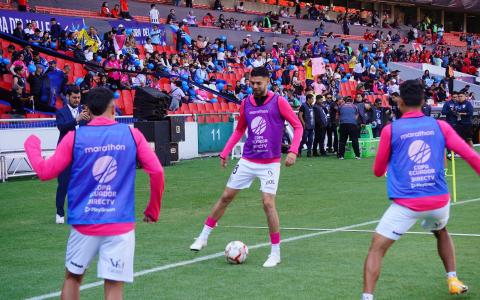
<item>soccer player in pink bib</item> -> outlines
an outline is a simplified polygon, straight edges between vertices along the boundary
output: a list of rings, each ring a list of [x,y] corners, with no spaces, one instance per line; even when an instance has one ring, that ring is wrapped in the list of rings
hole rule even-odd
[[[294,136],[285,163],[287,167],[291,166],[295,163],[303,131],[300,121],[286,100],[268,89],[270,75],[268,70],[262,66],[252,69],[250,76],[250,82],[253,88],[253,95],[248,96],[242,103],[240,107],[240,115],[236,129],[230,138],[220,156],[222,167],[226,167],[229,153],[240,140],[248,128],[248,136],[244,145],[242,157],[232,172],[225,189],[206,220],[202,231],[196,240],[189,248],[194,251],[199,251],[206,246],[209,235],[239,191],[243,189],[249,188],[255,178],[260,179],[263,204],[269,228],[271,245],[271,252],[263,267],[273,267],[280,263],[280,230],[279,219],[275,204],[275,197],[278,185],[280,170],[282,138],[284,133],[285,120],[289,122],[294,129]]]
[[[40,140],[32,134],[25,142],[25,149],[33,168],[41,180],[49,180],[55,178],[71,164],[71,177],[68,189],[68,224],[72,225],[67,245],[65,264],[66,273],[61,295],[61,299],[80,299],[80,287],[84,274],[94,257],[98,255],[97,275],[104,280],[105,299],[123,299],[123,282],[133,282],[133,265],[135,242],[135,189],[136,161],[140,162],[143,168],[150,176],[150,186],[151,190],[150,201],[144,213],[144,222],[157,222],[160,211],[164,182],[163,169],[158,159],[141,133],[125,124],[116,123],[114,119],[115,111],[113,92],[104,88],[94,88],[87,94],[87,106],[92,118],[89,124],[67,134],[59,144],[53,156],[46,160],[42,159]]]
[[[424,86],[419,80],[408,80],[400,86],[400,98],[398,102],[399,108],[403,114],[401,118],[386,127],[382,130],[378,152],[373,169],[375,176],[382,177],[388,170],[387,183],[387,190],[388,196],[392,203],[381,219],[374,234],[364,268],[364,281],[363,300],[372,300],[375,286],[380,274],[382,260],[390,246],[411,228],[418,220],[422,220],[422,226],[433,233],[437,241],[438,252],[446,271],[449,290],[450,294],[460,294],[468,292],[468,287],[457,278],[454,246],[446,227],[449,218],[450,196],[445,178],[444,163],[446,148],[453,150],[461,156],[476,172],[480,175],[480,155],[467,145],[456,133],[447,122],[424,116],[421,109],[424,102]]]

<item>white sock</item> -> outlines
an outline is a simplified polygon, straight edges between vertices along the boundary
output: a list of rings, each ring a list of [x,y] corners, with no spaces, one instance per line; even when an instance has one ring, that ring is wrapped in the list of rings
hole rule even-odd
[[[204,225],[203,229],[199,236],[199,238],[204,240],[208,240],[208,238],[210,234],[213,229],[213,228],[207,225]]]
[[[362,296],[362,300],[373,300],[374,298],[373,294],[365,293],[363,293]]]
[[[271,244],[271,255],[275,255],[279,257],[280,257],[280,244]]]
[[[453,272],[448,272],[447,274],[447,278],[456,277],[457,277],[456,271],[451,271]]]

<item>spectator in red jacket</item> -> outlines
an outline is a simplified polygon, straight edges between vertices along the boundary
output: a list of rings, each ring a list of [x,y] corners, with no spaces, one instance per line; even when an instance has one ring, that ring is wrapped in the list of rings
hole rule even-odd
[[[117,3],[112,10],[111,13],[111,17],[115,18],[119,18],[120,14],[120,7]]]
[[[104,17],[112,17],[112,13],[110,11],[108,7],[108,2],[103,2],[101,9],[101,16]]]
[[[131,20],[134,18],[130,15],[128,5],[128,1],[126,0],[120,0],[120,13],[122,18],[126,20]]]

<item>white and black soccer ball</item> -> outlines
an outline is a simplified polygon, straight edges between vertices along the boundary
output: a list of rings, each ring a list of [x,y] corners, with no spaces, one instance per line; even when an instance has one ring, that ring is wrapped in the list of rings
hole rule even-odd
[[[228,263],[233,264],[241,264],[245,262],[248,256],[248,248],[243,242],[239,241],[233,241],[229,243],[228,243],[225,249],[225,258]]]

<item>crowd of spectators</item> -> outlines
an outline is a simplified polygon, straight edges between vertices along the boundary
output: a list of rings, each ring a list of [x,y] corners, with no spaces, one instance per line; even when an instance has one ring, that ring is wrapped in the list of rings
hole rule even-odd
[[[240,101],[251,93],[248,69],[252,67],[265,66],[271,71],[271,88],[297,107],[306,102],[307,95],[312,94],[325,98],[340,99],[342,83],[355,82],[355,90],[351,92],[354,97],[361,97],[361,101],[367,101],[368,96],[392,95],[398,93],[399,73],[386,67],[389,62],[416,62],[429,63],[472,74],[478,73],[480,55],[476,49],[469,48],[460,53],[440,44],[435,44],[433,48],[423,47],[419,50],[408,50],[403,44],[396,46],[400,34],[385,33],[380,30],[366,32],[366,41],[354,47],[346,40],[341,40],[338,44],[331,46],[324,34],[319,34],[302,44],[297,34],[290,43],[275,43],[268,45],[262,36],[255,42],[248,33],[236,47],[223,36],[212,39],[206,36],[188,38],[184,27],[196,25],[197,19],[192,11],[180,22],[173,8],[169,13],[166,23],[177,25],[175,52],[169,55],[157,47],[165,45],[164,32],[158,27],[159,13],[153,3],[150,10],[150,17],[154,25],[145,44],[139,45],[131,30],[120,26],[102,34],[98,33],[93,26],[78,32],[66,32],[52,19],[51,31],[42,32],[33,20],[23,28],[22,22],[18,23],[14,35],[36,45],[67,51],[76,59],[90,63],[99,67],[87,66],[88,74],[83,78],[76,78],[74,83],[80,86],[83,94],[98,84],[114,91],[149,86],[160,89],[165,88],[159,78],[145,72],[164,72],[174,76],[169,90],[173,91],[175,101],[170,110],[176,110],[184,102],[213,102],[223,95],[227,101],[234,97]],[[12,90],[17,91],[22,87],[22,99],[32,99],[32,105],[50,112],[55,109],[50,101],[51,97],[41,93],[52,93],[44,87],[49,85],[49,81],[61,79],[56,95],[62,98],[71,68],[67,63],[61,71],[57,69],[55,60],[47,62],[29,47],[19,51],[11,50],[1,56],[10,60],[2,70],[14,74]],[[287,23],[278,24],[278,13],[267,13],[261,22],[238,22],[234,20],[227,20],[220,15],[218,20],[208,13],[202,20],[203,25],[216,25],[223,28],[254,30],[265,28],[280,28],[281,33],[294,34],[295,30]],[[425,74],[425,93],[431,104],[447,100],[450,96],[449,79]],[[312,74],[312,58],[323,58],[326,72],[318,76]],[[241,78],[233,83],[216,77],[220,74],[242,74]],[[365,16],[361,11],[357,18],[346,17],[343,21],[362,20]],[[221,94],[216,95],[199,88],[200,84]],[[428,35],[428,26],[418,32],[419,36]],[[30,95],[25,91],[26,82],[30,83]],[[143,73],[127,73],[120,70],[138,71]],[[184,79],[189,79],[197,84],[189,84]],[[59,76],[50,76],[53,71]],[[27,100],[19,100],[26,104]]]

